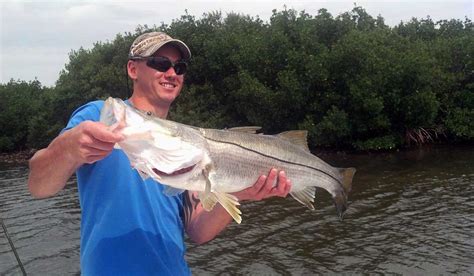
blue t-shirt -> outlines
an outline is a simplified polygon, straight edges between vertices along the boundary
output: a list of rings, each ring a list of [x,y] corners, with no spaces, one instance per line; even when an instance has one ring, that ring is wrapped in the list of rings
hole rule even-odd
[[[185,260],[184,230],[183,221],[181,217],[185,195],[169,196],[163,194],[163,185],[151,179],[143,181],[136,170],[132,169],[128,159],[122,150],[114,149],[110,155],[96,163],[82,165],[76,172],[82,216],[81,225],[81,272],[85,275],[189,275],[190,271]],[[78,108],[73,114],[65,130],[72,128],[85,120],[99,121],[103,101],[95,101]]]

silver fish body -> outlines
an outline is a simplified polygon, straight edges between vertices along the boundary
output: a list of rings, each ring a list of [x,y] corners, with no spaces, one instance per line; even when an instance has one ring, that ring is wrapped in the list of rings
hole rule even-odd
[[[227,130],[208,129],[198,128],[149,116],[124,103],[120,100],[109,98],[101,112],[101,122],[113,127],[121,122],[122,126],[120,130],[126,138],[119,145],[130,159],[132,166],[138,170],[144,178],[151,177],[162,183],[171,187],[168,193],[179,192],[185,190],[198,191],[201,202],[206,210],[210,210],[218,201],[237,222],[241,222],[238,200],[230,194],[252,186],[260,175],[267,174],[271,168],[284,171],[292,183],[291,196],[309,208],[314,209],[313,204],[316,187],[322,188],[331,194],[339,215],[342,216],[347,207],[347,196],[351,188],[355,168],[334,168],[308,151],[305,131],[290,131],[275,135],[254,134],[255,128],[238,128]]]

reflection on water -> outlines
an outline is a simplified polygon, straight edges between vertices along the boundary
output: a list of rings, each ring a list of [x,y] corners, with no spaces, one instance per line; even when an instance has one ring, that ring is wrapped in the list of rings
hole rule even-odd
[[[474,204],[474,147],[457,148],[432,148],[400,153],[361,155],[321,155],[323,159],[339,167],[353,166],[358,169],[350,199],[351,204],[342,223],[339,219],[326,191],[317,194],[316,211],[309,211],[292,199],[270,199],[263,202],[246,203],[242,206],[243,220],[241,225],[233,224],[217,238],[207,244],[199,246],[188,243],[187,258],[194,274],[280,274],[349,273],[366,274],[370,273],[397,274],[473,274],[474,270],[474,219],[472,212]],[[76,186],[72,183],[58,196],[44,200],[32,200],[26,189],[26,167],[0,167],[0,214],[5,223],[28,273],[32,275],[59,275],[79,273],[79,233],[80,211],[78,203]],[[4,235],[0,231],[0,274],[15,275],[20,273],[13,254]]]

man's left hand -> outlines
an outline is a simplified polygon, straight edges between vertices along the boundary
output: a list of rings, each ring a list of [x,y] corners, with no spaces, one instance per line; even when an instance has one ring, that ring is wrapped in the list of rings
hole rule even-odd
[[[286,197],[291,189],[291,181],[287,179],[284,171],[279,171],[279,172],[275,169],[271,169],[268,175],[264,175],[260,176],[254,185],[248,188],[238,192],[234,193],[234,194],[240,201],[245,200],[253,200],[258,201],[267,198],[275,196],[282,197]],[[277,178],[278,180],[275,186],[274,184]]]

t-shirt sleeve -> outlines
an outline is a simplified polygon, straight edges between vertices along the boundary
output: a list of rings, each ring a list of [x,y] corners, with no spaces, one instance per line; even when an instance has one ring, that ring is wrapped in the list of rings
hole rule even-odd
[[[79,124],[84,121],[99,121],[100,117],[100,112],[104,103],[103,101],[93,101],[95,102],[90,102],[80,107],[74,111],[69,120],[67,125],[61,132],[61,133],[72,128],[73,128]]]

